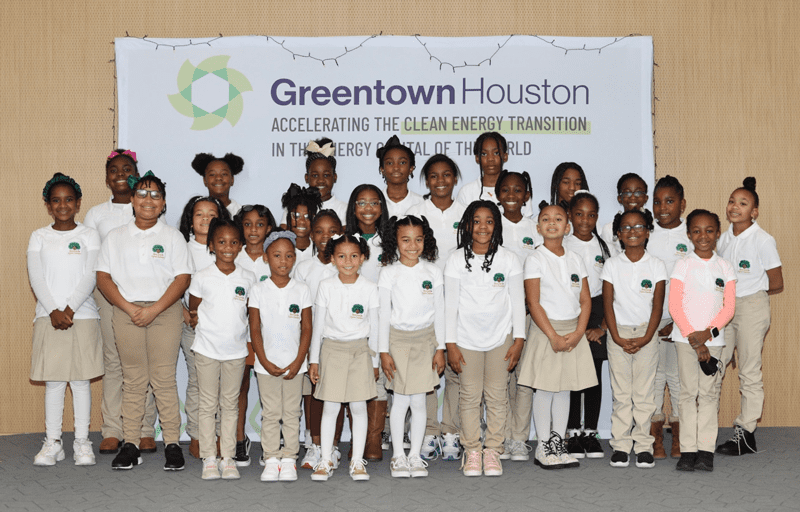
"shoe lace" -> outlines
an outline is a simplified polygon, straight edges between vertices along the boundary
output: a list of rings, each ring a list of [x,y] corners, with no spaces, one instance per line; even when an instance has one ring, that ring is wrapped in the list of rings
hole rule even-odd
[[[484,465],[493,468],[500,468],[499,454],[495,450],[491,449],[484,449]]]
[[[550,442],[556,455],[562,455],[568,453],[564,444],[563,440],[559,434],[555,433],[551,433],[551,438]]]
[[[366,471],[366,465],[369,463],[364,459],[353,459],[350,464],[351,474],[357,471]]]
[[[408,461],[409,467],[412,469],[427,468],[429,464],[418,455],[414,455],[410,457],[409,456]]]
[[[87,456],[92,455],[91,443],[87,440],[81,440],[76,443],[75,450],[79,456]]]
[[[433,443],[434,448],[433,451],[433,456],[428,460],[437,460],[442,451],[443,448],[441,439],[437,436],[425,436],[431,438],[428,443],[423,443],[423,445],[428,446],[428,444]]]
[[[313,467],[313,471],[316,472],[322,470],[329,474],[332,466],[330,465],[330,461],[322,460],[321,460]]]
[[[466,466],[480,466],[481,458],[481,452],[475,451],[465,452],[462,456],[462,464],[460,469],[462,469]]]
[[[544,442],[543,449],[544,453],[546,457],[553,456],[557,456],[558,452],[554,440],[551,440]]]

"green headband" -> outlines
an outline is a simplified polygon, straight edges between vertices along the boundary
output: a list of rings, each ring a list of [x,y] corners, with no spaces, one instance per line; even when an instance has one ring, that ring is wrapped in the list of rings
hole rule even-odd
[[[43,190],[42,194],[44,199],[47,200],[49,192],[53,186],[60,183],[64,183],[69,185],[73,187],[79,200],[82,196],[82,192],[80,187],[76,181],[70,177],[62,174],[63,175],[55,176],[47,182]]]

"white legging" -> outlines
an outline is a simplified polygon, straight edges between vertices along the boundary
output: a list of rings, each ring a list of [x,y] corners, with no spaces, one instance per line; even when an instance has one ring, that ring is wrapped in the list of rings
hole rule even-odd
[[[351,460],[362,460],[365,446],[368,426],[367,411],[366,401],[361,401],[357,402],[350,402],[349,405],[352,421],[351,428],[353,456]],[[325,401],[323,407],[320,430],[321,455],[321,459],[325,461],[331,461],[333,449],[333,441],[337,418],[341,407],[341,403]]]
[[[392,407],[390,415],[390,425],[394,457],[398,457],[404,454],[403,442],[406,413],[409,408],[411,409],[410,432],[410,444],[409,457],[413,455],[419,455],[426,428],[427,415],[426,406],[426,393],[407,395],[394,393]]]
[[[65,393],[67,385],[67,381],[47,381],[45,391],[45,421],[47,438],[53,440],[61,440]],[[76,439],[88,439],[91,413],[91,395],[90,384],[88,380],[69,382],[73,396],[74,430]]]
[[[570,405],[570,391],[551,392],[536,390],[533,400],[533,417],[536,430],[536,435],[539,440],[546,440],[550,438],[550,432],[557,432],[562,438],[565,437],[568,420]]]

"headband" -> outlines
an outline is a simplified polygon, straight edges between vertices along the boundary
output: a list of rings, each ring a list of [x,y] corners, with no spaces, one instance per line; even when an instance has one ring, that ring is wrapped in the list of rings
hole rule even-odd
[[[145,178],[151,177],[155,178],[156,177],[150,169],[143,176],[139,177],[132,175],[127,178],[127,183],[132,190],[138,182]]]
[[[293,246],[296,246],[296,236],[293,232],[286,230],[282,231],[272,231],[265,240],[264,247],[265,252],[269,246],[278,239],[283,238],[287,239],[291,242]]]
[[[76,181],[72,178],[66,175],[61,174],[63,175],[55,176],[47,182],[43,190],[42,196],[46,200],[49,192],[51,188],[55,185],[59,183],[64,183],[69,185],[73,187],[76,193],[78,199],[82,197],[82,192],[80,187]]]
[[[114,151],[107,157],[107,160],[110,160],[118,156],[119,156],[123,155],[128,156],[132,159],[134,163],[138,163],[135,152],[128,150],[126,150],[121,153]]]
[[[362,236],[358,233],[352,233],[348,236],[350,236],[354,238],[358,241],[359,241],[359,243],[362,238]],[[342,234],[331,235],[331,240],[337,240],[343,236],[346,236]]]
[[[582,189],[578,189],[580,190],[575,191],[573,195],[574,196],[578,195],[579,194],[585,194],[592,195],[589,190]]]
[[[331,141],[327,143],[321,147],[313,140],[308,143],[305,150],[310,153],[319,153],[323,155],[327,158],[333,156],[335,152],[335,147]]]

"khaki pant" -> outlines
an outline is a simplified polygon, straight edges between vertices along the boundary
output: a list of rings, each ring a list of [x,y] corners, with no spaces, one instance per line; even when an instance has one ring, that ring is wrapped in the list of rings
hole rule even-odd
[[[195,331],[189,326],[182,322],[181,348],[184,354],[187,370],[187,386],[185,395],[184,410],[186,417],[186,433],[193,439],[199,439],[199,435],[198,431],[199,425],[198,415],[199,401],[199,396],[198,381],[195,358],[195,353],[191,350],[195,337]]]
[[[443,391],[440,386],[431,393],[427,394],[426,399],[426,410],[427,414],[426,435],[460,434],[459,401],[459,376],[446,363],[444,372],[445,384]],[[439,402],[439,396],[440,392],[442,396],[442,421],[440,422],[438,418]]]
[[[299,374],[290,380],[285,380],[282,376],[276,377],[268,374],[256,373],[258,383],[262,409],[261,438],[262,449],[265,459],[273,457],[297,459],[299,449],[299,427],[302,410],[302,393],[304,374]],[[284,444],[282,450],[280,445],[281,433],[283,434]]]
[[[613,450],[629,453],[633,447],[635,453],[652,452],[654,439],[650,434],[651,418],[655,412],[653,386],[658,360],[657,332],[651,341],[634,354],[628,354],[619,345],[609,338],[607,345],[611,387],[613,392],[611,440],[610,444]],[[647,324],[635,327],[617,325],[620,338],[633,338],[643,336],[647,329]]]
[[[679,421],[679,409],[678,405],[680,393],[680,380],[678,372],[676,343],[671,341],[664,341],[656,334],[656,338],[653,342],[658,344],[658,365],[654,382],[655,412],[652,421],[666,421],[663,411],[665,388],[669,387],[671,408],[669,420],[670,423]],[[657,329],[660,330],[673,321],[670,317],[661,321]],[[672,327],[677,330],[677,325]]]
[[[681,384],[681,392],[679,405],[681,418],[680,445],[681,453],[703,451],[714,452],[718,431],[719,394],[717,384],[722,378],[721,374],[710,376],[705,375],[700,367],[696,351],[687,343],[675,343],[678,355],[678,362]],[[708,347],[710,354],[719,359],[723,351],[723,347]]]
[[[101,331],[103,342],[103,356],[105,371],[102,383],[103,388],[102,392],[101,409],[103,420],[101,432],[103,438],[114,437],[118,439],[123,439],[122,415],[122,387],[123,383],[122,368],[114,336],[114,332],[112,324],[113,307],[105,298],[99,290],[95,288],[94,297],[99,308]],[[141,429],[141,437],[155,437],[155,431],[154,426],[157,414],[152,388],[148,386],[145,409],[145,413]]]
[[[504,439],[527,442],[530,436],[532,413],[532,405],[534,392],[533,388],[517,384],[520,367],[519,363],[514,371],[508,373],[508,395],[509,405],[506,420],[506,426],[504,432]]]
[[[769,296],[763,290],[752,295],[736,298],[736,313],[725,329],[725,346],[722,352],[723,372],[733,357],[734,348],[736,348],[739,377],[739,387],[741,395],[741,412],[733,422],[749,432],[754,432],[763,410],[764,396],[762,368],[762,353],[765,336],[770,326],[771,317]],[[717,397],[720,391],[722,378],[718,382]]]
[[[476,351],[460,348],[465,362],[460,375],[460,408],[462,432],[461,437],[461,445],[468,451],[479,451],[483,448],[480,440],[481,398],[484,397],[486,408],[486,431],[484,443],[485,447],[503,453],[504,433],[508,403],[507,388],[508,382],[507,361],[503,360],[513,342],[510,333],[502,345],[490,351]]]
[[[148,384],[152,386],[159,413],[165,445],[179,442],[181,419],[176,379],[176,368],[181,337],[182,309],[181,303],[177,302],[156,317],[148,327],[136,327],[126,313],[114,306],[113,319],[113,327],[123,372],[123,401],[122,405],[123,425],[123,432],[125,440],[138,446],[140,438]],[[153,302],[134,302],[140,306],[148,306]]]
[[[220,457],[235,457],[236,441],[236,432],[238,420],[238,401],[245,363],[245,358],[220,361],[195,352],[194,357],[199,398],[198,410],[200,458],[216,457],[217,412],[220,411]]]

